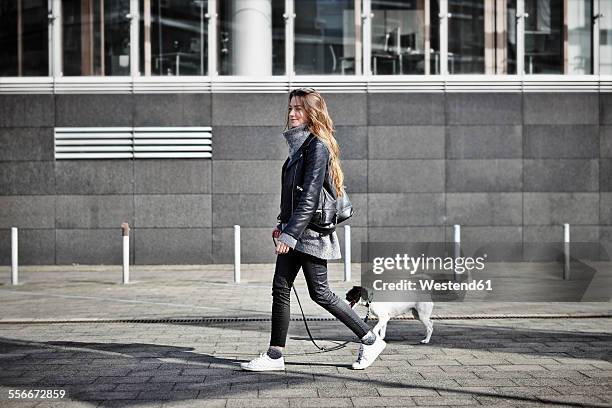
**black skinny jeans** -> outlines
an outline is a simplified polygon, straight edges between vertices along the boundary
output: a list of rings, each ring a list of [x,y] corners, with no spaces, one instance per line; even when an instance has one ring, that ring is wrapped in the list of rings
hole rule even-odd
[[[311,299],[328,311],[357,335],[359,339],[366,335],[371,328],[359,317],[353,309],[330,290],[327,277],[327,260],[316,257],[290,248],[288,253],[277,255],[272,294],[273,298],[270,346],[284,347],[286,340],[290,318],[290,298],[291,288],[299,270],[302,266]]]

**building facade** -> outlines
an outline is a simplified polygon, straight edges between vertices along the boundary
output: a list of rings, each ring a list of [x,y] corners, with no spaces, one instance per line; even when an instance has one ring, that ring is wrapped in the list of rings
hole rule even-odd
[[[310,85],[324,93],[336,127],[347,188],[357,212],[351,220],[353,260],[358,261],[363,241],[450,241],[454,224],[462,225],[462,241],[561,242],[564,222],[571,224],[572,240],[612,244],[612,2],[577,0],[388,0],[237,0],[227,1],[130,0],[0,1],[0,260],[10,262],[10,227],[19,227],[21,264],[120,264],[121,258],[120,223],[130,222],[132,264],[181,264],[232,263],[234,224],[242,227],[242,262],[273,262],[275,258],[271,235],[279,209],[280,169],[288,151],[282,135],[289,89]]]

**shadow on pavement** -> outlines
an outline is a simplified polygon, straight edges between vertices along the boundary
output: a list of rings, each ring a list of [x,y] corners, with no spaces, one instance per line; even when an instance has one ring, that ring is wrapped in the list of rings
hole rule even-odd
[[[65,389],[70,400],[99,402],[101,407],[118,406],[132,406],[151,401],[183,401],[197,399],[258,398],[290,386],[299,387],[317,381],[333,381],[344,387],[344,381],[369,387],[406,388],[452,393],[459,396],[485,398],[519,404],[561,404],[565,406],[590,406],[584,402],[571,402],[558,395],[561,399],[493,392],[449,386],[445,382],[432,381],[425,383],[410,377],[387,379],[369,375],[367,370],[358,372],[346,369],[346,374],[341,373],[349,364],[329,364],[312,361],[291,363],[290,357],[285,372],[256,373],[241,371],[237,363],[248,359],[238,360],[194,352],[193,348],[140,343],[110,343],[59,341],[39,342],[0,337],[0,385],[6,388],[29,389]],[[455,348],[577,358],[585,358],[610,361],[611,333],[586,333],[549,330],[528,330],[517,327],[484,327],[436,322],[431,344],[410,349],[426,352],[428,347]],[[391,322],[387,330],[388,345],[406,345],[417,343],[421,336],[419,323]],[[261,324],[242,324],[241,329],[265,330]],[[324,340],[351,340],[341,336],[324,336]],[[313,334],[326,331],[320,323]],[[309,337],[292,337],[298,340],[307,340]],[[608,324],[608,320],[602,319],[602,324]],[[344,355],[337,360],[348,357]]]

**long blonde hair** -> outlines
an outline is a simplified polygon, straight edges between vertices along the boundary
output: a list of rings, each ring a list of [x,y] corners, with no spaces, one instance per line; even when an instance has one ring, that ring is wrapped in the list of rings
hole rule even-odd
[[[340,197],[342,193],[342,188],[344,181],[344,175],[340,165],[340,148],[334,136],[335,130],[326,105],[325,101],[319,92],[311,88],[299,88],[290,92],[289,97],[289,105],[293,96],[298,98],[303,104],[307,117],[307,126],[309,131],[316,137],[323,141],[329,152],[329,163],[330,175],[336,191],[336,196]],[[289,110],[287,110],[285,129],[289,129]]]

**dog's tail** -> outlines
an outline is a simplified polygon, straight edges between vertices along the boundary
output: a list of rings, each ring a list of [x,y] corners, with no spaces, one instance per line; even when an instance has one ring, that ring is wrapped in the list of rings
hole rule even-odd
[[[411,311],[413,316],[416,320],[420,320],[420,318],[417,310],[415,309],[417,308],[412,308]]]

